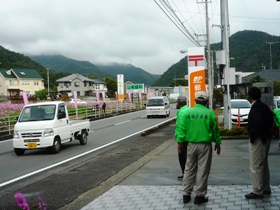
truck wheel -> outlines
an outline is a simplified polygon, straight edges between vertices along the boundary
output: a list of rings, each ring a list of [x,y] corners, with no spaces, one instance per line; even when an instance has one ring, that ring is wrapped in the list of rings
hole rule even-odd
[[[83,130],[81,134],[80,136],[79,134],[79,140],[81,145],[86,145],[87,143],[87,132]]]
[[[61,147],[61,143],[59,138],[57,137],[55,137],[53,142],[53,146],[51,147],[50,148],[50,152],[54,154],[58,154],[60,151]]]
[[[21,156],[25,153],[25,149],[14,148],[14,151],[17,156]]]

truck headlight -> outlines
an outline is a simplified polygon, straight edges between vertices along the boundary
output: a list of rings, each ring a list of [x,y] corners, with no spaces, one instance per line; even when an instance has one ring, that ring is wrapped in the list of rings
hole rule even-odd
[[[15,130],[14,129],[13,138],[19,138],[19,132]]]
[[[52,128],[48,128],[44,130],[44,135],[43,133],[44,137],[55,135],[54,134],[54,132]]]

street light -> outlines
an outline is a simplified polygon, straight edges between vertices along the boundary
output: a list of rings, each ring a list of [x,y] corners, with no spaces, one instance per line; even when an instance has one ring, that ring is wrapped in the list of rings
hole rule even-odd
[[[49,72],[50,68],[46,68],[47,72],[47,76],[48,84],[48,97],[49,95]]]

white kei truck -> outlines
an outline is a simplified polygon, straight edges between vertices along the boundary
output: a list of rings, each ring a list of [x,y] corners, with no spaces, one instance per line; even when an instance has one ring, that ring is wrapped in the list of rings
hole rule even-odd
[[[24,154],[26,150],[31,150],[36,149],[47,148],[51,153],[55,154],[60,153],[61,145],[65,143],[70,142],[73,140],[79,140],[81,145],[87,145],[87,138],[90,128],[90,124],[89,120],[71,120],[70,122],[66,105],[63,101],[54,101],[52,102],[43,102],[25,105],[22,110],[14,127],[13,144],[14,151],[17,156],[20,156]]]

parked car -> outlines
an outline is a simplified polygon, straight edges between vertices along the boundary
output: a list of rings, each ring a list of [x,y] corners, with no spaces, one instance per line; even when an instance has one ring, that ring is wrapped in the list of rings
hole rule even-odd
[[[80,99],[77,99],[77,104],[85,104],[88,103]],[[75,99],[71,99],[70,103],[75,103],[74,100]]]
[[[248,115],[250,111],[251,105],[249,101],[245,99],[232,99],[231,102],[231,118],[232,124],[238,124],[238,109],[239,107],[240,117],[240,124],[247,124],[248,122]]]

